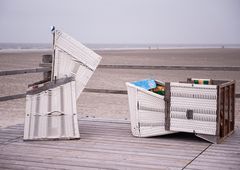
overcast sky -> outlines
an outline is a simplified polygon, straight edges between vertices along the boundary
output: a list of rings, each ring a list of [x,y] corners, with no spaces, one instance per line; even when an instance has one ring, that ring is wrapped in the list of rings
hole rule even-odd
[[[53,25],[69,34],[78,40],[84,43],[142,43],[147,44],[151,43],[166,44],[240,44],[240,0],[0,0],[0,42],[29,42],[40,43],[51,42],[50,26]]]

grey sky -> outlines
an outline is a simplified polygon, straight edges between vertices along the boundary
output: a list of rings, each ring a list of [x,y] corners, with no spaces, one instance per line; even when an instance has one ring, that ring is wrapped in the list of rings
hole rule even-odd
[[[0,42],[30,42],[39,43],[51,41],[50,26],[53,25],[71,35],[83,43],[148,43],[171,44],[177,44],[181,43],[188,44],[240,44],[240,0],[0,0]]]

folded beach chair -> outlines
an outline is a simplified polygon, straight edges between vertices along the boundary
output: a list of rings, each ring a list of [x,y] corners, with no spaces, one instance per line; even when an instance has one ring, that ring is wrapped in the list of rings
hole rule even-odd
[[[65,33],[58,30],[53,30],[53,56],[52,63],[51,80],[42,84],[40,84],[34,83],[34,88],[28,91],[26,97],[26,110],[24,130],[24,140],[65,139],[76,139],[80,138],[78,126],[76,105],[76,101],[80,95],[101,60],[101,56],[100,56],[77,41]]]

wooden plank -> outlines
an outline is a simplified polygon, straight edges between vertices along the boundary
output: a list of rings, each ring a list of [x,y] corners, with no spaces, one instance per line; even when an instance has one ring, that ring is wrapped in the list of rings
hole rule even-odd
[[[97,89],[89,88],[85,88],[84,91],[85,92],[99,93],[103,93],[118,94],[127,94],[127,91],[125,90],[117,90],[103,89]]]
[[[199,140],[191,134],[182,133],[151,138],[137,138],[132,136],[130,129],[130,122],[121,120],[114,122],[114,120],[108,121],[100,119],[93,119],[89,120],[85,119],[79,121],[79,127],[82,139],[78,140],[39,141],[22,142],[23,125],[12,126],[4,129],[0,129],[0,136],[7,137],[8,132],[10,139],[16,135],[19,138],[10,141],[4,145],[0,145],[0,167],[4,162],[4,166],[13,165],[13,167],[44,168],[57,168],[74,169],[81,168],[86,169],[91,168],[95,169],[99,168],[106,169],[181,169],[187,165],[186,169],[195,169],[200,167],[221,168],[228,168],[230,164],[235,168],[239,161],[237,156],[240,152],[239,143],[240,135],[239,130],[221,144],[217,145],[213,145],[204,151],[208,147],[209,143]],[[218,162],[222,162],[227,165],[221,166],[215,164],[221,164]]]
[[[116,94],[127,94],[127,91],[125,90],[114,90],[102,89],[98,89],[86,88],[82,91],[92,93],[101,93]],[[26,97],[26,93],[21,93],[23,94],[19,94],[7,96],[0,97],[0,102],[3,101],[11,100],[16,99],[22,98]],[[37,84],[35,83],[31,85],[30,86]],[[49,82],[47,81],[49,80],[45,81],[43,82]],[[39,82],[42,83],[42,82],[43,81]]]
[[[176,137],[174,138],[173,138],[169,135],[170,138],[160,138],[162,137],[149,139],[149,138],[143,139],[145,138],[138,138],[132,137],[132,136],[129,129],[130,125],[125,128],[123,128],[119,129],[119,127],[113,128],[116,124],[112,124],[112,127],[108,128],[104,127],[107,125],[102,126],[90,127],[82,124],[86,121],[80,121],[80,132],[82,136],[81,142],[82,140],[86,140],[90,141],[97,138],[98,141],[102,141],[111,143],[112,142],[121,143],[121,142],[126,144],[123,145],[127,145],[129,142],[129,145],[134,145],[132,144],[137,143],[139,145],[143,145],[147,144],[153,146],[152,150],[154,147],[163,148],[167,146],[173,149],[179,147],[186,149],[188,148],[191,149],[191,148],[196,150],[197,149],[207,145],[205,142],[200,145],[199,144],[199,140],[197,143],[195,140],[196,138],[188,142],[183,138],[178,135],[179,136],[173,135]],[[181,143],[177,142],[175,142],[179,140],[174,140],[178,137],[180,142],[181,140]]]
[[[191,150],[186,147],[185,148],[180,150],[179,148],[182,146],[175,147],[171,147],[171,145],[166,145],[163,147],[159,147],[159,149],[157,150],[152,150],[154,151],[151,150],[155,148],[158,147],[153,145],[150,147],[146,147],[146,144],[128,144],[115,141],[111,141],[106,142],[106,141],[97,142],[97,140],[85,140],[81,139],[80,144],[81,142],[82,146],[88,146],[89,144],[88,145],[89,141],[91,143],[95,141],[94,149],[90,148],[87,148],[87,150],[92,150],[96,149],[100,150],[105,149],[111,149],[111,152],[115,153],[118,149],[122,149],[120,148],[124,146],[127,148],[124,148],[121,152],[129,153],[130,152],[137,152],[140,146],[141,147],[142,147],[141,151],[144,153],[139,153],[139,155],[143,155],[147,153],[148,155],[159,154],[161,154],[158,156],[164,155],[164,153],[166,153],[170,155],[172,155],[172,157],[187,156],[191,155],[192,154],[196,154],[204,148],[202,147],[203,148],[198,147],[197,149],[193,149]],[[58,147],[64,149],[74,149],[75,147],[79,147],[75,144],[70,144],[66,146],[62,145],[58,145],[54,146],[48,143],[48,144],[35,143],[35,144],[31,146],[42,148],[41,147],[47,147],[58,149],[55,147]],[[26,146],[24,145],[19,143],[14,145],[15,147],[19,146]],[[80,150],[86,150],[86,148],[77,148]],[[179,153],[175,153],[176,148],[177,150],[178,148],[179,150]],[[185,153],[184,151],[185,149]]]
[[[171,97],[171,92],[170,83],[168,82],[166,83],[165,84],[165,94],[164,98],[165,102],[165,130],[170,130],[170,111],[171,103],[171,99],[170,95]]]
[[[32,95],[37,94],[43,91],[48,90],[52,88],[54,88],[61,85],[68,83],[75,80],[75,78],[73,77],[68,77],[64,78],[58,79],[55,81],[50,81],[46,83],[42,86],[35,89],[30,89],[32,90],[27,91],[27,94]]]
[[[95,143],[94,148],[87,148],[85,147],[89,147],[89,142],[92,143],[89,141],[85,141],[81,140],[81,147],[78,146],[80,145],[71,145],[65,146],[65,143],[62,145],[41,144],[41,143],[30,145],[27,146],[19,143],[15,144],[17,143],[12,144],[14,149],[15,148],[28,147],[33,149],[36,148],[52,149],[73,150],[81,152],[87,151],[86,152],[102,152],[110,154],[128,154],[138,156],[157,157],[163,159],[167,158],[170,159],[191,159],[193,155],[196,155],[205,148],[189,149],[185,148],[180,150],[180,147],[172,148],[167,148],[170,146],[160,147],[159,146],[158,150],[153,150],[158,147],[154,146],[150,147],[146,147],[146,143],[145,145],[128,145],[125,143],[122,144],[114,142],[114,144],[110,143],[102,142],[98,142],[94,140],[90,140]],[[138,152],[140,147],[142,148],[140,153]],[[178,149],[178,153],[174,152]]]
[[[50,54],[46,54],[48,55],[42,55],[42,62],[45,63],[52,63],[52,55]]]
[[[117,152],[120,150],[116,150],[114,153],[111,148],[105,149],[99,149],[91,148],[90,150],[86,148],[81,147],[80,149],[76,149],[72,148],[73,149],[60,148],[34,147],[27,148],[27,146],[18,146],[18,150],[17,148],[13,146],[9,146],[8,149],[8,153],[4,153],[3,157],[7,158],[7,156],[12,157],[12,156],[16,157],[23,154],[30,156],[34,156],[34,154],[36,158],[41,158],[43,154],[47,157],[53,157],[56,159],[61,159],[76,158],[75,162],[78,159],[82,159],[86,158],[91,159],[97,161],[103,161],[107,158],[108,161],[122,161],[122,165],[131,163],[133,161],[139,162],[141,164],[163,165],[168,166],[175,163],[176,168],[177,167],[181,167],[183,164],[188,162],[190,158],[186,158],[182,156],[181,158],[177,157],[168,156],[166,157],[163,155],[141,153],[128,151],[129,152]],[[162,162],[155,162],[156,160],[160,160]],[[141,162],[144,158],[144,162],[141,163]],[[68,153],[67,155],[63,153]],[[128,158],[127,160],[123,158]]]
[[[50,149],[44,148],[43,154],[47,156],[54,156],[55,158],[59,156],[57,155],[61,155],[64,154],[60,152],[64,151],[65,153],[68,149],[68,152],[71,152],[71,157],[76,157],[81,158],[82,155],[90,159],[103,159],[98,156],[101,155],[101,154],[108,158],[108,160],[117,161],[117,160],[121,161],[123,154],[122,152],[118,153],[117,151],[115,152],[108,152],[112,150],[110,149],[106,149],[97,151],[97,149],[93,148],[94,151],[89,150],[85,148],[85,151],[72,148],[73,149],[56,148],[56,150],[51,150],[54,148],[48,148]],[[141,161],[143,157],[145,160],[145,165],[148,161],[153,160],[154,162],[156,155],[139,155],[138,152],[134,153],[135,152],[129,152],[128,154],[130,158],[135,160],[136,162],[139,158],[140,160],[138,161]],[[161,156],[158,156],[156,157],[165,162],[162,164],[169,164],[170,162],[167,163],[167,161],[173,161],[172,163],[180,159],[178,158],[173,159],[167,158],[161,158]],[[18,150],[21,155],[21,151],[28,155],[32,153],[33,155],[33,152],[29,153],[25,151],[26,149],[19,147],[17,147],[21,150]],[[38,154],[38,153],[37,148],[36,146],[34,152]],[[38,148],[42,150],[42,148],[40,147]],[[124,155],[127,155],[127,153],[124,153]],[[39,153],[40,156],[42,154],[40,153]],[[34,148],[30,148],[31,150]],[[84,147],[81,148],[84,149]],[[156,163],[159,164],[161,163]]]
[[[217,163],[221,162],[222,163],[226,163],[234,165],[235,164],[239,164],[239,159],[237,156],[236,158],[237,154],[236,154],[234,158],[233,154],[228,153],[230,154],[226,155],[228,154],[224,155],[213,155],[211,156],[207,155],[203,156],[196,161],[200,161],[208,163]]]
[[[233,124],[232,122],[233,129],[234,129],[236,122],[235,118],[236,120],[236,111],[235,113],[236,105],[236,100],[234,96],[235,96],[235,94],[237,99],[237,96],[240,97],[240,93],[239,96],[237,95],[239,94],[236,94],[236,85],[235,83],[232,87],[233,88],[232,91],[232,95],[233,93],[232,97],[233,95],[232,102],[233,102],[231,108],[232,106],[233,114],[232,112],[233,116],[232,114],[233,118]],[[238,118],[240,117],[239,115]]]
[[[8,167],[15,169],[12,167],[17,167],[17,170],[20,166],[21,170],[23,167],[23,170],[28,169],[41,169],[48,169],[52,170],[61,169],[67,169],[76,170],[81,169],[92,170],[96,170],[97,168],[88,167],[83,165],[74,166],[72,165],[66,165],[61,162],[59,162],[56,164],[51,163],[51,164],[47,162],[47,160],[41,158],[37,160],[31,160],[31,158],[30,158],[26,160],[23,159],[17,160],[10,159],[10,160],[3,158],[1,159],[0,160],[0,167]],[[48,163],[45,163],[46,162]]]
[[[210,162],[209,160],[205,160],[201,161],[202,160],[197,160],[195,163],[188,167],[190,167],[197,166],[202,167],[206,166],[207,167],[210,169],[214,168],[223,169],[235,169],[233,168],[237,169],[238,168],[239,170],[240,164],[240,163],[235,161],[234,163],[232,162],[226,162],[222,160],[218,161]]]
[[[40,62],[39,67],[46,67],[51,68],[52,67],[52,63],[41,63]]]
[[[220,120],[221,118],[220,123],[220,127],[222,124],[222,127],[220,129],[220,138],[222,138],[226,135],[225,130],[225,114],[226,100],[226,93],[225,89],[226,87],[224,86],[222,87],[220,87],[220,88],[223,93],[222,95],[223,101],[220,106],[222,108],[222,112],[220,112]]]
[[[11,161],[11,163],[5,162],[1,162],[1,159],[0,162],[0,169],[9,170],[26,170],[26,167],[27,166],[17,164],[13,164]],[[38,167],[28,167],[27,169],[32,170],[46,170],[46,168]],[[47,169],[52,170],[54,169],[49,167],[49,168]]]
[[[87,157],[89,161],[90,160],[94,162],[103,162],[106,157],[109,162],[110,160],[113,162],[119,161],[122,163],[118,164],[122,167],[126,165],[132,167],[130,166],[134,166],[131,163],[132,160],[138,164],[134,164],[135,167],[140,167],[142,168],[147,166],[149,168],[152,166],[156,168],[156,169],[162,167],[166,168],[167,167],[181,167],[182,163],[187,162],[186,157],[184,162],[182,162],[184,157],[180,158],[174,158],[176,159],[166,157],[162,158],[161,156],[151,155],[139,155],[134,152],[133,151],[131,155],[124,153],[124,154],[116,152],[117,153],[112,153],[104,152],[101,149],[98,153],[95,149],[95,151],[87,150],[86,151],[80,150],[76,150],[73,148],[72,150],[68,150],[61,148],[56,148],[56,150],[52,150],[52,148],[49,150],[45,148],[41,148],[35,147],[35,149],[31,148],[27,149],[18,147],[17,151],[13,154],[18,157],[23,153],[26,155],[30,156],[31,158],[37,155],[39,155],[36,159],[38,160],[42,158],[42,155],[45,155],[43,159],[48,159],[54,157],[55,161],[57,159],[61,159],[61,163],[62,161],[66,156],[59,158],[59,155],[64,155],[64,153],[68,153],[71,152],[71,155],[67,154],[69,155],[67,156],[73,158],[78,157],[77,162],[81,160],[81,156]],[[132,159],[128,163],[127,161],[121,162],[122,161],[122,157],[126,157],[124,155]],[[8,150],[8,153],[13,153],[11,152],[17,149],[15,148],[11,149],[13,150]],[[4,154],[4,158],[7,158],[6,154]],[[73,153],[77,154],[76,156],[72,155]],[[99,157],[100,155],[104,155],[104,157]],[[112,165],[111,166],[111,168],[115,168]],[[71,159],[72,162],[75,159]],[[59,151],[64,151],[62,152],[57,152]],[[20,155],[15,155],[19,153]],[[27,162],[29,159],[28,157]],[[98,167],[100,166],[99,164]]]
[[[14,75],[21,74],[33,73],[46,72],[51,71],[51,68],[45,67],[40,67],[38,68],[21,69],[15,70],[4,71],[0,71],[0,76]]]
[[[41,67],[47,67],[51,69],[51,71],[45,72],[43,74],[43,79],[46,80],[51,80],[52,66],[52,60],[53,62],[52,57],[53,59],[52,55],[43,55],[42,58],[42,63],[38,65]]]
[[[5,101],[11,100],[18,99],[26,97],[26,93],[21,93],[23,94],[19,94],[7,96],[0,97],[0,102]]]
[[[84,92],[95,93],[101,93],[116,94],[127,94],[127,91],[123,90],[114,90],[102,89],[98,89],[86,88],[82,91]],[[22,98],[26,97],[26,93],[21,93],[23,94],[19,94],[7,96],[0,97],[0,102],[2,101],[6,101],[16,99]],[[235,94],[236,99],[237,98],[240,98],[240,94]]]
[[[188,166],[187,165],[186,169],[234,169],[239,169],[240,165],[240,159],[239,155],[240,155],[239,139],[240,135],[239,130],[238,128],[235,133],[224,141],[223,144],[215,144],[210,147],[202,154]],[[236,142],[232,142],[232,141],[236,140]]]
[[[83,120],[78,122],[81,130],[87,132],[82,134],[82,139],[73,141],[48,141],[24,142],[20,139],[12,143],[5,145],[3,152],[1,151],[2,156],[6,161],[14,159],[13,160],[21,163],[29,161],[31,162],[30,166],[35,166],[33,162],[37,161],[46,162],[46,160],[50,160],[49,164],[57,164],[65,162],[66,165],[69,165],[69,161],[64,160],[71,158],[72,163],[77,166],[85,164],[89,166],[94,165],[100,168],[115,168],[119,167],[123,168],[150,169],[167,169],[165,168],[179,169],[188,162],[203,149],[205,148],[206,143],[200,141],[200,143],[193,142],[193,146],[187,147],[186,142],[183,138],[177,142],[172,138],[166,138],[162,140],[159,138],[150,138],[142,139],[133,137],[130,133],[130,123],[112,123],[97,121],[87,121]],[[12,126],[9,130],[18,131],[24,130],[18,124],[18,128],[14,129]],[[23,158],[21,155],[25,155],[23,160],[19,160]],[[187,141],[188,144],[191,144],[191,141]]]
[[[219,167],[219,163],[218,166],[212,166],[200,164],[201,165],[192,165],[188,168],[184,169],[185,170],[211,170],[209,169],[214,170],[239,170],[239,166],[232,166],[234,167],[224,165],[220,166]]]
[[[164,66],[166,65],[162,66],[142,65],[104,65],[102,64],[98,66],[98,68],[107,69],[147,69],[164,70],[191,70],[208,71],[240,71],[240,67],[234,66],[230,67],[226,67],[226,66],[221,67],[213,66],[215,67],[201,66]]]
[[[44,79],[33,83],[28,85],[28,87],[37,86],[42,85],[42,84],[50,82],[50,77],[45,79]]]
[[[0,145],[6,144],[7,143],[11,141],[15,141],[17,139],[22,137],[23,131],[19,132],[18,132],[14,130],[10,130],[10,131],[5,129],[4,130],[0,130]]]

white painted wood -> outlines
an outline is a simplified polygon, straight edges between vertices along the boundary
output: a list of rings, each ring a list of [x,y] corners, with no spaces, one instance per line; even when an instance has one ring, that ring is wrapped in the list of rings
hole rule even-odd
[[[135,136],[140,136],[139,126],[138,121],[138,116],[137,112],[138,114],[137,105],[137,88],[133,88],[135,87],[130,84],[131,83],[126,83],[128,92],[129,111],[130,111],[131,128],[132,134]]]
[[[217,117],[217,85],[203,85],[197,84],[175,83],[170,83],[171,89],[171,96],[170,119],[170,130],[175,131],[187,132],[205,134],[212,135],[216,135],[216,131],[217,123],[216,121]],[[187,119],[187,110],[193,110],[193,119]]]
[[[76,101],[75,90],[75,85],[76,87],[75,81],[70,81],[70,82],[41,92],[36,94],[26,96],[26,110],[24,132],[24,140],[48,139],[75,138],[80,138],[77,119]]]
[[[173,133],[173,132],[165,130],[165,105],[164,96],[159,95],[136,86],[128,82],[126,84],[128,92],[129,110],[130,111],[131,125],[132,134],[135,136],[140,137],[146,137],[162,135]]]
[[[62,31],[57,30],[53,33],[55,34],[54,45],[54,56],[53,69],[52,73],[53,73],[52,79],[58,79],[68,77],[75,77],[76,83],[76,99],[78,98],[98,65],[99,64],[102,57],[97,54],[93,51],[71,37]]]

